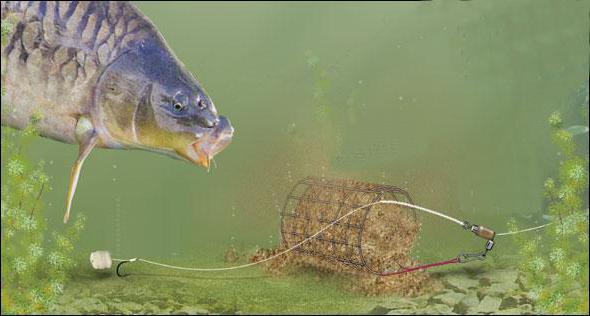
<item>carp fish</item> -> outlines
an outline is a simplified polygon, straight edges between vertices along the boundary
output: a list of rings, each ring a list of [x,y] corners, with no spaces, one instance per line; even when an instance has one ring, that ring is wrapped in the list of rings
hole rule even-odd
[[[209,168],[211,159],[228,145],[233,137],[234,130],[228,118],[219,115],[210,97],[197,80],[174,54],[152,22],[133,5],[127,2],[77,1],[1,1],[1,17],[3,24],[8,21],[13,27],[2,41],[1,58],[3,96],[1,111],[1,125],[23,130],[34,120],[36,129],[41,136],[79,146],[79,153],[71,169],[63,223],[67,223],[83,163],[94,148],[123,149],[140,149],[164,154]]]

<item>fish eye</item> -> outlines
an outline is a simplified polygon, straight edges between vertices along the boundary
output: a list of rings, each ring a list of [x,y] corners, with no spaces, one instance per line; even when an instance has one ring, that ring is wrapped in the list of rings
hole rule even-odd
[[[180,112],[184,110],[185,108],[185,107],[182,103],[178,102],[175,102],[173,105],[173,107],[176,112]]]
[[[174,95],[170,97],[166,97],[169,101],[173,111],[177,113],[179,113],[185,111],[187,107],[188,101],[187,97],[185,95],[182,91],[177,91]]]

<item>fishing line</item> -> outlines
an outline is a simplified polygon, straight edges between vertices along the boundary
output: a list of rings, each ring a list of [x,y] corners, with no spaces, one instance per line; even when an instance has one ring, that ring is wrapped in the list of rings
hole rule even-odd
[[[389,204],[401,206],[425,212],[447,220],[473,232],[477,235],[488,240],[484,252],[472,254],[461,254],[457,257],[449,260],[419,266],[381,274],[383,276],[396,275],[448,264],[468,262],[474,260],[483,260],[486,254],[493,246],[493,238],[496,236],[504,236],[517,234],[542,229],[553,223],[551,223],[516,231],[511,231],[498,234],[482,226],[476,225],[472,225],[465,221],[462,221],[438,211],[405,202],[390,200],[381,200],[360,206],[352,210],[326,225],[315,233],[289,248],[274,255],[258,261],[230,267],[214,268],[201,268],[185,267],[166,264],[140,258],[123,259],[111,258],[106,259],[119,263],[116,270],[118,276],[125,276],[119,273],[120,267],[125,263],[141,262],[166,268],[188,271],[203,272],[215,272],[235,270],[246,268],[261,264],[270,261],[287,254],[304,244],[310,241],[326,230],[345,218],[363,209],[377,205],[384,204]],[[109,262],[108,267],[111,267]]]
[[[504,236],[517,234],[525,232],[532,231],[544,228],[554,223],[551,222],[549,223],[548,223],[534,227],[520,230],[516,231],[501,233],[497,233],[496,236]]]

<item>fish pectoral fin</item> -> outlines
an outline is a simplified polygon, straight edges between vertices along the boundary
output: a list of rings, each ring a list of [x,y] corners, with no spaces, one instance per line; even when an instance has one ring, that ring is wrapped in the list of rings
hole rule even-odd
[[[64,223],[67,223],[69,219],[72,203],[74,197],[80,174],[83,163],[97,143],[98,139],[97,134],[91,126],[86,118],[82,118],[78,121],[78,125],[76,129],[76,134],[79,144],[79,154],[71,170],[66,202],[66,211],[64,217]]]

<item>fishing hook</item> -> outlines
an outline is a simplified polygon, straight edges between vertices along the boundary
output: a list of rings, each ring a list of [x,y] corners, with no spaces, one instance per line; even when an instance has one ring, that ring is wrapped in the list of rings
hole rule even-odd
[[[120,268],[121,268],[123,264],[127,263],[131,263],[137,261],[138,258],[134,258],[127,260],[123,260],[117,264],[116,271],[117,276],[122,278],[128,276],[128,274],[121,274],[120,272]]]

